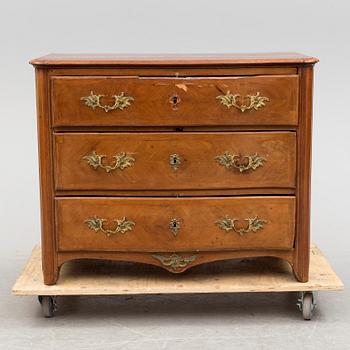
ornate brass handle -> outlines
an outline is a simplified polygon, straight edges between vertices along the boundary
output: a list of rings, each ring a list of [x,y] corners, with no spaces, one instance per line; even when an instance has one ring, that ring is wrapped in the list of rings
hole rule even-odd
[[[185,268],[197,258],[196,254],[191,256],[183,257],[175,253],[173,253],[170,255],[165,255],[158,253],[154,253],[156,254],[152,254],[152,257],[158,260],[164,266],[168,267],[172,270],[177,271],[177,270]]]
[[[232,155],[227,151],[225,151],[225,153],[216,157],[215,158],[218,163],[222,166],[226,167],[227,169],[232,168],[238,169],[241,173],[250,170],[255,170],[259,167],[264,165],[264,163],[266,160],[265,158],[260,156],[256,153],[249,155],[243,157],[238,155]],[[247,160],[247,162],[242,163],[241,160],[243,158]]]
[[[116,222],[116,226],[113,230],[105,228],[104,224],[108,220],[95,217],[94,218],[90,218],[84,221],[88,226],[90,229],[96,232],[101,231],[108,236],[114,235],[117,234],[123,234],[127,232],[132,230],[135,223],[131,221],[129,221],[125,216],[121,219],[112,220],[114,221],[112,222]]]
[[[133,157],[129,154],[122,152],[117,154],[113,156],[115,162],[111,165],[104,165],[103,162],[103,158],[107,157],[106,156],[97,154],[95,150],[90,154],[82,157],[82,159],[87,161],[88,165],[91,166],[95,171],[99,168],[103,169],[108,173],[116,169],[123,170],[128,167],[131,167],[135,161],[135,158]]]
[[[85,102],[85,105],[93,109],[100,108],[107,112],[118,109],[121,110],[125,109],[131,105],[131,101],[134,101],[134,98],[130,96],[125,96],[123,91],[120,95],[113,95],[112,97],[114,100],[114,104],[110,106],[111,105],[102,105],[100,101],[101,97],[106,96],[104,95],[97,95],[92,91],[91,91],[89,96],[85,96],[80,99],[81,100]]]
[[[235,227],[235,223],[239,220],[237,219],[231,219],[228,215],[224,216],[226,217],[215,222],[219,227],[219,228],[228,232],[232,230],[242,236],[250,232],[255,232],[263,228],[267,221],[263,219],[258,218],[258,216],[252,217],[254,218],[248,218],[244,220],[248,222],[248,227],[246,228],[241,228],[239,229]]]
[[[216,97],[220,102],[222,104],[228,108],[234,107],[238,109],[242,112],[245,112],[246,110],[250,110],[252,109],[257,110],[260,108],[265,106],[265,102],[266,102],[270,101],[268,97],[260,96],[260,93],[258,92],[254,95],[246,95],[245,98],[248,99],[249,103],[247,104],[238,104],[237,99],[242,99],[241,95],[237,94],[231,94],[229,90],[225,95],[220,95]]]

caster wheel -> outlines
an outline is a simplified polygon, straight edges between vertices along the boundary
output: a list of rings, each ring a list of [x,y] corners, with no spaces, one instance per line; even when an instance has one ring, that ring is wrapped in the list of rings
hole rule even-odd
[[[54,297],[50,296],[38,296],[39,303],[41,304],[42,311],[45,318],[51,318],[53,317],[56,310],[56,302]]]
[[[299,299],[297,304],[299,308],[299,309],[302,313],[304,320],[311,320],[313,315],[314,310],[316,306],[316,304],[314,300],[314,296],[312,292],[303,292],[302,295],[301,299]]]

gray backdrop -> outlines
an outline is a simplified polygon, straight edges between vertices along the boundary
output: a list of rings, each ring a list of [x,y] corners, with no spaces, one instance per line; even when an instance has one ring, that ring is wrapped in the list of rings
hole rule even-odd
[[[259,52],[296,51],[318,57],[320,61],[315,68],[312,195],[312,238],[322,249],[345,282],[349,280],[349,239],[350,117],[350,67],[349,14],[350,6],[348,1],[268,0],[232,1],[102,0],[18,1],[0,1],[0,109],[1,113],[0,162],[0,218],[1,226],[0,241],[0,349],[55,348],[61,346],[77,349],[142,348],[164,349],[177,348],[185,344],[190,349],[240,346],[249,349],[281,348],[281,341],[285,340],[284,347],[294,349],[296,344],[303,344],[307,348],[345,349],[349,336],[349,296],[347,292],[322,294],[319,298],[320,307],[313,323],[301,323],[284,296],[236,296],[136,298],[132,301],[119,298],[98,301],[89,299],[89,305],[80,304],[79,312],[74,309],[78,302],[62,301],[62,308],[68,312],[54,321],[43,321],[33,298],[15,298],[10,296],[10,289],[33,245],[39,242],[39,200],[34,78],[34,70],[28,63],[29,59],[51,52],[84,53],[104,52],[143,53]],[[74,344],[78,334],[82,334],[78,344]],[[270,303],[278,303],[273,312]]]

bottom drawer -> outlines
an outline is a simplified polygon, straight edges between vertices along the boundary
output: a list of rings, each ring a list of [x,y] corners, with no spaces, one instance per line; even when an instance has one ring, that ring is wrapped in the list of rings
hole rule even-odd
[[[248,249],[293,249],[295,226],[295,197],[238,197],[164,198],[62,198],[56,199],[56,232],[59,251],[108,251],[161,252],[227,250]]]

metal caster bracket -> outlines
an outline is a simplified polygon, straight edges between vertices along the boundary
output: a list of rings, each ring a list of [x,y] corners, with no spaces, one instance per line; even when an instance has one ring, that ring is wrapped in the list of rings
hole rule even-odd
[[[52,296],[40,296],[39,294],[38,299],[38,300],[41,306],[43,314],[45,318],[50,318],[54,317],[54,314],[57,310],[57,306],[56,297]]]
[[[313,292],[307,291],[309,292],[303,292],[301,296],[302,297],[298,299],[297,306],[298,308],[302,313],[304,320],[311,320],[313,315],[313,313],[316,307],[315,297]]]

